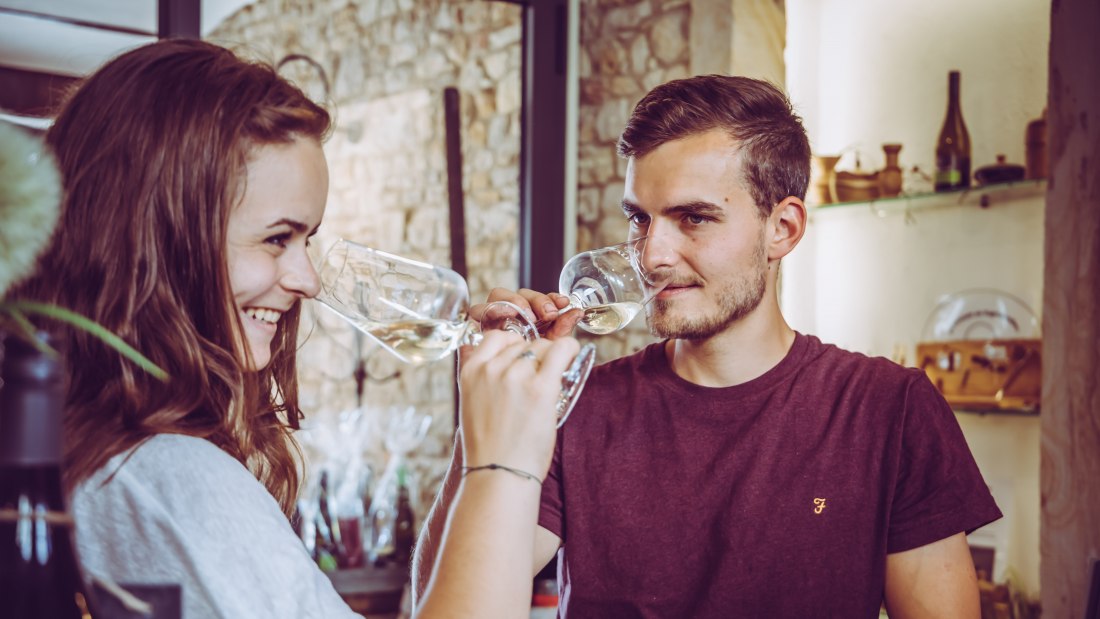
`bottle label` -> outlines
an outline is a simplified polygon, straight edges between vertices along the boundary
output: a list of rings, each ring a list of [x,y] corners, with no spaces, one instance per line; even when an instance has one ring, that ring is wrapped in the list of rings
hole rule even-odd
[[[955,168],[948,169],[940,169],[936,171],[934,182],[938,186],[958,186],[961,182],[961,173],[959,169]]]

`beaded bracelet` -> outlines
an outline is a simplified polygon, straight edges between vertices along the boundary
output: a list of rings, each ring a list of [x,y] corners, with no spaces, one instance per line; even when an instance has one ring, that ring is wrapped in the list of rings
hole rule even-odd
[[[463,477],[470,472],[481,470],[503,470],[524,478],[532,480],[542,485],[542,480],[536,476],[524,471],[506,466],[492,463],[486,465],[471,467],[462,467]]]

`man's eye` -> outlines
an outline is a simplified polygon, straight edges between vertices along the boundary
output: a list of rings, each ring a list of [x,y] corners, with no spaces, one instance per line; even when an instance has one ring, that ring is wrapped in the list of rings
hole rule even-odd
[[[627,218],[630,223],[637,225],[644,225],[648,223],[649,219],[647,215],[643,213],[628,213]]]
[[[709,220],[709,218],[702,215],[694,214],[689,214],[684,216],[684,220],[689,223],[693,225],[699,225]]]

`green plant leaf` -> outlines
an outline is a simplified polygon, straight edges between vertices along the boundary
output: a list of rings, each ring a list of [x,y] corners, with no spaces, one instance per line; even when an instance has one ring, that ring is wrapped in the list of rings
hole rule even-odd
[[[53,305],[28,301],[0,302],[0,310],[6,309],[19,326],[33,333],[34,329],[23,314],[37,314],[68,323],[97,337],[157,379],[167,382],[169,374],[113,333],[97,323],[73,311]],[[31,341],[38,341],[33,336]]]
[[[41,352],[51,357],[56,356],[58,352],[35,336],[36,328],[22,312],[12,308],[8,312],[17,327],[25,338],[30,343]],[[0,309],[4,309],[4,304],[0,304]]]

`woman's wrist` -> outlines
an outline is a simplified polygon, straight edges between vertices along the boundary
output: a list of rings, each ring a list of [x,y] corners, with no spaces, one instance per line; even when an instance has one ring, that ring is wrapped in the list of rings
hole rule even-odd
[[[521,468],[493,462],[488,463],[462,467],[461,473],[463,477],[473,474],[483,474],[485,475],[503,473],[515,476],[521,479],[533,482],[541,486],[542,482],[542,478],[527,470]]]

